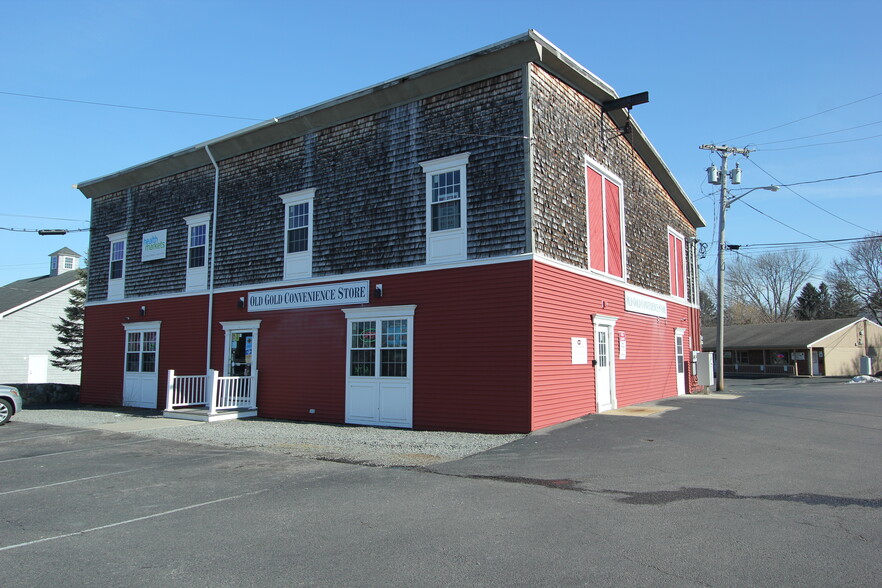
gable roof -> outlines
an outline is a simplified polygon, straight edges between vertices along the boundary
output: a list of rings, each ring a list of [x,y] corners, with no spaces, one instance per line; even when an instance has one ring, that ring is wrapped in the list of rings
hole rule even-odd
[[[50,257],[59,256],[67,256],[72,257],[81,258],[82,256],[74,251],[66,247],[64,247],[57,251],[49,254]]]
[[[538,64],[599,104],[618,98],[616,91],[563,52],[538,33],[532,29],[525,33],[475,51],[379,84],[282,116],[273,118],[241,130],[111,174],[74,185],[88,198],[98,197],[151,181],[212,164],[205,148],[210,148],[215,160],[219,161],[365,116],[517,69],[528,63]],[[705,222],[683,189],[635,121],[621,108],[607,113],[620,128],[629,122],[632,130],[628,139],[688,220],[696,227],[705,227]]]
[[[47,275],[19,280],[0,287],[0,318],[12,313],[21,308],[37,302],[41,299],[74,286],[79,282],[79,276],[77,272],[66,272],[55,276]]]
[[[825,337],[865,319],[852,317],[809,321],[797,321],[793,322],[739,325],[725,325],[724,349],[796,348],[805,348]],[[703,339],[703,350],[716,350],[716,327],[704,327],[701,331]]]

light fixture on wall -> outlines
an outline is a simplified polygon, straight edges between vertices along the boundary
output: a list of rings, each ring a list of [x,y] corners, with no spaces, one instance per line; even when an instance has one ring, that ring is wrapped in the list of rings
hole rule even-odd
[[[243,297],[239,297],[237,304],[238,308],[244,308],[245,306],[245,298]]]
[[[375,286],[374,293],[374,297],[377,298],[382,298],[383,296],[383,285],[381,284],[376,284]]]
[[[146,316],[147,311],[146,306],[141,306],[139,310],[140,316]]]

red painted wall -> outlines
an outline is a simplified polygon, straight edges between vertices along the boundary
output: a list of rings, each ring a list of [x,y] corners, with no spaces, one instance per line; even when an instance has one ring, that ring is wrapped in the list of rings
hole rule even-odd
[[[371,290],[376,283],[384,284],[384,298],[371,300],[370,306],[417,304],[414,321],[414,384],[413,423],[415,428],[491,432],[528,431],[530,426],[530,262],[520,262],[387,276],[371,280]],[[215,295],[212,352],[212,367],[222,372],[225,358],[223,321],[261,320],[258,336],[258,404],[260,416],[297,420],[344,423],[345,415],[346,318],[340,307],[250,312],[236,304],[245,291]],[[120,405],[122,400],[125,333],[122,325],[128,315],[135,320],[160,321],[160,341],[158,407],[165,407],[166,370],[173,369],[180,375],[204,374],[207,298],[203,296],[92,306],[87,308],[82,403]],[[137,309],[146,305],[148,314],[141,318]]]
[[[676,395],[675,348],[675,328],[687,328],[684,345],[697,344],[695,327],[697,315],[693,308],[667,301],[668,317],[665,319],[624,311],[624,288],[540,262],[534,262],[533,348],[534,372],[533,376],[532,429],[538,429],[596,411],[594,372],[591,362],[594,356],[594,329],[592,318],[594,314],[617,317],[613,342],[616,384],[615,394],[619,407]],[[572,364],[571,337],[586,337],[589,345],[589,364],[577,365]],[[619,359],[620,333],[624,333],[626,341],[626,360]],[[687,348],[686,361],[690,358]]]
[[[619,407],[676,394],[674,359],[674,328],[688,328],[687,336],[697,331],[698,311],[669,301],[667,320],[624,311],[623,288],[539,262],[528,261],[386,276],[369,281],[384,285],[384,297],[370,301],[370,307],[415,304],[413,343],[414,357],[413,426],[417,429],[487,432],[526,432],[595,412],[592,315],[596,313],[620,317],[615,327],[616,395]],[[345,416],[346,318],[340,307],[250,312],[237,306],[243,291],[215,295],[211,367],[222,372],[225,358],[223,321],[261,320],[258,336],[258,408],[263,417],[343,424]],[[121,405],[125,348],[124,322],[161,321],[157,406],[165,407],[166,370],[173,369],[181,376],[205,373],[206,295],[91,306],[86,309],[82,403]],[[589,339],[589,365],[571,365],[571,336]],[[620,332],[627,334],[627,359],[618,360]],[[138,312],[142,305],[148,310],[142,318]]]

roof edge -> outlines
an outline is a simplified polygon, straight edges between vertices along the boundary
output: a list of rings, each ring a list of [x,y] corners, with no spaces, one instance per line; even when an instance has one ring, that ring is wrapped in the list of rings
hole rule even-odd
[[[229,158],[416,100],[497,75],[518,69],[525,63],[534,62],[547,69],[596,102],[601,103],[619,97],[614,89],[536,31],[532,28],[526,32],[478,49],[385,81],[233,132],[111,174],[84,181],[74,185],[86,198],[98,197],[175,174],[212,164],[205,147],[210,148],[217,162]],[[632,119],[631,143],[690,222],[697,227],[707,226],[705,221],[642,130]],[[623,111],[614,111],[608,114],[621,126],[627,121]]]

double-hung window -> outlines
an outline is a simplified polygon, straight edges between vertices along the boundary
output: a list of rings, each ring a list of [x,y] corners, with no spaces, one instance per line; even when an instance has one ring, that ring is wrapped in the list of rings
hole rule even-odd
[[[208,285],[208,235],[211,212],[206,212],[183,218],[187,225],[187,250],[186,291],[195,291],[207,289]]]
[[[127,231],[120,232],[107,235],[110,245],[107,300],[123,299],[125,288],[124,283],[125,271],[126,249]]]
[[[470,153],[462,153],[455,155],[420,163],[426,177],[426,203],[427,263],[441,263],[465,260],[467,255],[467,186],[466,169]]]
[[[586,186],[587,196],[589,268],[620,278],[625,278],[624,213],[622,182],[602,167],[586,158]]]
[[[285,206],[285,222],[284,239],[285,245],[284,268],[284,279],[291,279],[312,276],[313,225],[314,189],[309,189],[280,196]]]
[[[671,295],[679,298],[685,298],[686,294],[685,287],[685,270],[686,266],[684,240],[684,236],[670,229],[668,231],[668,244],[670,275],[670,291]]]

